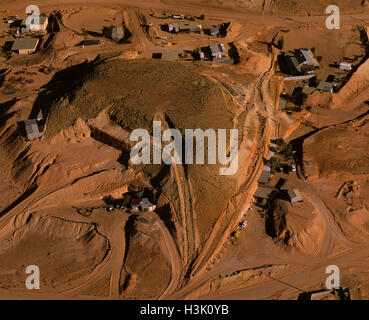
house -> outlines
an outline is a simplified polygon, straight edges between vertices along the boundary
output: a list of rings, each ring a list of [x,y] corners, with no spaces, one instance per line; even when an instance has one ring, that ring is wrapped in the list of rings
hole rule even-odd
[[[213,45],[209,46],[210,51],[213,58],[220,58],[218,59],[225,57],[227,53],[225,48],[224,44],[220,43],[221,44]]]
[[[292,52],[287,52],[285,53],[280,53],[277,55],[277,59],[280,69],[281,72],[287,74],[296,76],[301,74],[301,70],[299,70],[298,66],[299,64],[297,59]]]
[[[259,187],[256,192],[255,191],[254,197],[258,199],[268,199],[270,195],[273,191],[273,189],[264,187]]]
[[[334,84],[335,83],[331,82],[321,81],[316,88],[317,90],[322,91],[329,92],[333,92]]]
[[[201,33],[202,29],[202,28],[201,24],[191,21],[181,22],[169,24],[167,26],[167,31],[171,32],[172,33],[191,33],[189,32],[196,33]]]
[[[36,119],[32,119],[28,120],[25,120],[24,123],[26,134],[27,139],[32,140],[39,138],[43,136],[43,133],[39,131],[38,123]]]
[[[25,39],[16,39],[13,44],[11,50],[14,51],[18,51],[19,54],[30,54],[35,52],[37,48],[38,42],[39,44],[39,39],[37,38],[29,38]]]
[[[48,17],[44,15],[31,15],[33,16],[29,16],[22,20],[21,27],[25,28],[28,31],[46,31],[46,30],[48,23]]]
[[[311,50],[298,49],[296,50],[278,54],[277,58],[280,68],[280,70],[284,73],[296,76],[305,74],[319,68],[319,62],[315,58]]]
[[[303,200],[303,199],[300,193],[297,189],[291,189],[293,190],[288,190],[288,195],[290,199],[291,203],[299,202]]]
[[[124,32],[123,27],[113,27],[111,31],[111,38],[116,41],[117,41],[121,40],[124,36]]]

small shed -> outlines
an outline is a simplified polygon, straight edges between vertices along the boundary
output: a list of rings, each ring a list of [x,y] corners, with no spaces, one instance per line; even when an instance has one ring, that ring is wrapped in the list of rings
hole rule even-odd
[[[184,19],[185,18],[184,14],[173,14],[172,17],[172,19]]]
[[[39,129],[38,124],[36,119],[32,119],[28,120],[25,120],[24,123],[27,139],[32,140],[37,139],[43,136],[43,133],[39,131]]]
[[[291,203],[299,202],[303,200],[303,199],[300,193],[297,189],[291,189],[293,190],[288,190],[288,195],[290,199]]]
[[[254,197],[258,199],[268,199],[270,195],[273,191],[273,189],[264,187],[259,187],[256,192],[255,191]]]
[[[339,65],[339,69],[344,70],[350,71],[352,68],[352,64],[343,62],[340,62]]]
[[[117,41],[121,40],[124,36],[124,32],[123,27],[113,27],[111,31],[111,38],[116,41]]]
[[[220,34],[220,27],[218,26],[214,26],[216,27],[211,27],[209,30],[210,35],[213,36],[219,36]]]

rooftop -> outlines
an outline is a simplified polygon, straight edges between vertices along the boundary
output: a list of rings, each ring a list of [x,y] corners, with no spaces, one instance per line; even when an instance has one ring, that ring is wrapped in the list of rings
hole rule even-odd
[[[198,23],[193,21],[188,21],[184,22],[178,22],[170,24],[169,25],[169,31],[175,30],[174,31],[176,32],[185,31],[200,32],[202,27],[201,24]]]
[[[262,171],[262,172],[258,180],[258,183],[263,184],[267,184],[269,180],[270,174],[270,172],[268,171]]]
[[[122,27],[114,27],[113,26],[111,35],[112,39],[116,39],[120,40],[119,39],[123,38],[124,34],[123,29]]]
[[[255,191],[254,197],[262,199],[268,199],[273,190],[274,189],[263,187],[259,187],[256,192]]]
[[[321,81],[316,88],[318,90],[326,91],[329,92],[333,92],[334,83],[330,82]]]
[[[296,189],[291,189],[293,190],[288,190],[288,196],[289,196],[291,200],[300,201],[302,200],[302,197],[300,192]]]
[[[178,51],[164,51],[162,54],[161,59],[168,60],[177,60],[179,58],[179,54]]]
[[[225,56],[226,54],[226,50],[224,44],[220,44],[222,43],[215,45],[211,45],[210,48],[211,52],[213,56],[218,56],[220,55]]]
[[[25,128],[26,132],[27,138],[31,140],[33,139],[40,138],[43,134],[43,133],[39,131],[39,128],[36,119],[32,119],[28,120],[25,120],[24,123]]]
[[[35,50],[38,44],[39,40],[38,38],[28,38],[26,39],[17,39],[15,40],[11,49],[12,50]]]
[[[319,67],[319,62],[315,59],[314,55],[311,50],[309,50],[299,49],[296,54],[296,56],[300,63],[309,65],[317,67]]]

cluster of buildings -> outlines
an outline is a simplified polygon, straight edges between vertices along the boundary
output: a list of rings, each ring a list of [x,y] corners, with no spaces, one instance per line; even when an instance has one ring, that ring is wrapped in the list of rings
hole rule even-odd
[[[203,28],[201,24],[195,21],[183,21],[179,22],[169,23],[162,26],[162,29],[165,31],[176,34],[183,33],[197,33],[199,34],[203,32],[205,34],[216,37],[221,37],[226,35],[226,31],[228,27],[229,24],[224,24],[216,26],[212,26],[209,28]]]
[[[319,63],[315,57],[311,50],[301,49],[296,49],[296,50],[278,54],[277,58],[281,71],[286,74],[294,76],[298,76],[305,75],[312,72],[317,69],[319,69]]]
[[[302,80],[309,81],[309,85],[302,87],[304,88],[298,87],[297,88],[297,95],[292,98],[302,103],[306,97],[316,91],[334,93],[343,76],[343,73],[337,73],[333,75],[329,75],[325,81],[317,81],[317,76],[313,73],[320,67],[318,59],[314,55],[312,51],[307,49],[296,49],[292,51],[282,52],[278,54],[277,59],[279,66],[281,72],[287,75],[284,79],[286,81],[292,81],[290,80],[298,81]],[[345,72],[352,71],[352,64],[345,62],[336,62],[330,66],[335,67]],[[279,110],[291,110],[294,108],[286,108],[288,100],[287,95],[283,94],[280,97],[278,107]]]
[[[284,192],[287,196],[289,201],[292,203],[299,202],[303,201],[301,194],[297,189],[281,190],[281,189],[287,180],[282,178],[279,179],[277,183],[274,187],[269,187],[269,182],[272,176],[273,176],[272,171],[278,171],[287,174],[291,171],[296,171],[296,165],[288,165],[282,164],[272,165],[273,161],[276,157],[276,153],[280,153],[282,147],[277,143],[279,139],[277,138],[273,138],[269,147],[269,153],[265,159],[265,163],[261,174],[258,179],[258,188],[254,195],[254,198],[259,201],[264,202],[268,200],[273,192],[276,193]]]
[[[227,57],[227,50],[224,44],[218,43],[219,44],[212,45],[205,47],[200,48],[200,50],[194,50],[191,52],[192,56],[195,60],[209,60],[221,63],[234,64],[233,59]],[[178,60],[187,56],[187,54],[178,53],[179,51],[172,50],[170,51],[164,51],[161,53],[153,53],[152,57],[155,59],[169,60],[173,61]]]
[[[15,36],[17,38],[12,45],[11,50],[19,53],[20,54],[30,54],[35,52],[39,43],[39,38],[34,37],[30,38],[18,38],[22,35],[26,35],[30,33],[39,32],[46,32],[47,27],[49,21],[47,15],[32,15],[24,18],[20,24],[20,27],[16,29]]]
[[[20,54],[31,54],[36,51],[40,41],[40,37],[20,37],[22,36],[33,35],[46,32],[49,21],[48,17],[45,15],[41,15],[37,16],[33,15],[34,16],[29,16],[23,19],[20,24],[20,27],[16,29],[15,34],[16,40],[14,41],[10,50],[16,52]],[[113,40],[118,41],[124,38],[124,31],[123,27],[112,26],[109,30],[107,36]],[[96,45],[102,43],[98,40],[85,40],[80,43],[76,46],[83,46]]]
[[[165,15],[163,18],[171,18],[175,20],[186,20],[184,21],[174,22],[165,24],[161,26],[163,31],[165,31],[176,34],[183,33],[204,33],[210,36],[220,37],[226,35],[228,27],[230,23],[224,23],[220,25],[214,25],[208,28],[203,28],[201,23],[197,22],[193,16],[189,17],[182,14],[174,14],[170,16]],[[198,17],[198,19],[202,19],[205,17]]]

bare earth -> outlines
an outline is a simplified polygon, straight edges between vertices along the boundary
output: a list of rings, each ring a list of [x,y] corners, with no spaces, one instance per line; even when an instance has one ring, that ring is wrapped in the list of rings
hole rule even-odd
[[[341,9],[341,30],[327,30],[325,26],[325,9],[331,1],[291,1],[287,0],[251,1],[179,1],[110,0],[106,2],[82,0],[41,0],[36,3],[43,13],[53,16],[54,29],[44,35],[36,53],[29,55],[9,54],[4,48],[0,56],[0,256],[0,299],[297,299],[299,292],[324,289],[327,265],[337,265],[340,269],[342,287],[349,287],[352,299],[369,299],[369,59],[369,44],[362,41],[363,32],[368,34],[369,16],[369,1],[336,1]],[[129,160],[131,142],[128,137],[135,128],[145,128],[151,133],[153,120],[161,120],[162,128],[191,129],[239,129],[239,166],[237,174],[225,177],[219,174],[220,165],[133,165]],[[299,48],[314,48],[315,55],[322,57],[317,75],[323,81],[338,70],[329,65],[349,57],[356,69],[337,93],[315,93],[309,96],[302,111],[289,114],[278,110],[279,95],[284,87],[290,94],[297,82],[283,81],[283,76],[276,67],[276,57],[280,50],[273,44],[282,37],[284,42],[283,51]],[[297,171],[289,174],[285,188],[300,190],[304,202],[293,204],[279,199],[265,217],[253,199],[271,138],[276,136],[292,143],[302,156]],[[238,47],[240,64],[230,65],[206,61],[163,61],[151,59],[154,52],[191,50],[220,42]],[[226,38],[211,37],[204,34],[168,34],[159,25],[174,20],[157,18],[164,12],[199,16],[204,13],[203,28],[231,22]],[[134,212],[121,208],[109,211],[105,198],[120,200],[127,191],[144,189],[151,193],[157,206],[155,212]],[[43,138],[28,142],[20,135],[19,122],[36,116],[39,108],[47,118]],[[17,15],[25,17],[26,0],[0,2],[0,18]],[[38,265],[41,273],[40,290],[27,291],[25,270],[28,265]],[[127,41],[117,43],[102,36],[103,27],[124,24]],[[0,19],[0,39],[2,47],[14,39],[9,33],[9,25]],[[247,228],[242,230],[237,240],[231,236],[243,219],[248,221]],[[85,39],[101,40],[101,45],[80,47],[75,46]],[[276,175],[269,183],[274,186],[281,175]],[[146,33],[143,23],[153,23]]]

